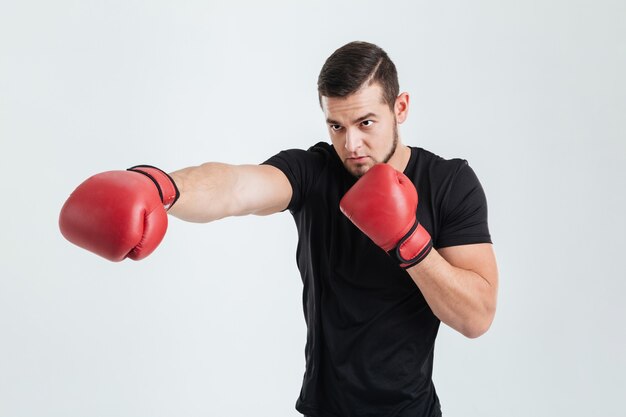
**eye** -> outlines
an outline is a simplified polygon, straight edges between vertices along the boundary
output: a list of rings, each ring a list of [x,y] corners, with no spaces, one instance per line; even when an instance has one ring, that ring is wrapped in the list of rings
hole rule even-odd
[[[336,124],[331,124],[330,126],[331,130],[336,131],[342,130],[341,129],[342,127],[340,125]]]
[[[374,122],[371,120],[364,120],[361,124],[363,125],[361,126],[368,127],[372,126]]]

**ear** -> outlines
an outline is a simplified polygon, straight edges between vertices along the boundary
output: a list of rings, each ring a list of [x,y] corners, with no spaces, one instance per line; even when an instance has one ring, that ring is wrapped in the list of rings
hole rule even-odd
[[[408,116],[409,104],[409,95],[406,91],[397,96],[395,101],[394,110],[397,122],[399,124],[404,122]]]

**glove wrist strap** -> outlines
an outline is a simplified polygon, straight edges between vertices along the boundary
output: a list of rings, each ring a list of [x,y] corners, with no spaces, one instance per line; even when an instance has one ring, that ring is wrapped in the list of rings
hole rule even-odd
[[[388,254],[398,260],[399,263],[402,268],[407,269],[421,262],[429,254],[433,247],[432,238],[426,230],[417,220],[409,231],[398,243],[395,248],[391,249]]]
[[[171,208],[178,199],[180,195],[179,191],[174,181],[167,173],[156,167],[148,165],[137,165],[127,169],[129,171],[137,172],[146,176],[151,179],[157,188],[160,197],[165,209],[167,210]]]

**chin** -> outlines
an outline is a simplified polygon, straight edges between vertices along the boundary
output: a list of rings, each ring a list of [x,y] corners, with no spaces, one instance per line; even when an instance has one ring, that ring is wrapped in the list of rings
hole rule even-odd
[[[351,165],[349,166],[344,163],[344,167],[346,168],[349,173],[358,178],[359,178],[365,174],[373,165],[374,164],[365,164]]]

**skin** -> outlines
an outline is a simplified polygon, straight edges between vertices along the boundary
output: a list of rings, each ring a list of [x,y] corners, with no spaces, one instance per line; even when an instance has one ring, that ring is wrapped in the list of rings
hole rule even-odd
[[[483,334],[489,329],[495,315],[498,285],[498,273],[495,255],[491,244],[472,244],[433,249],[424,260],[407,271],[424,296],[433,312],[441,321],[467,337],[474,338]],[[184,220],[196,222],[209,222],[223,217],[253,214],[266,215],[282,211],[289,205],[292,193],[291,185],[285,175],[277,168],[265,165],[232,165],[217,163],[207,163],[200,166],[187,168],[170,174],[178,186],[182,196],[168,213]],[[392,107],[382,100],[382,91],[378,84],[364,86],[346,98],[322,97],[322,108],[332,144],[347,170],[357,177],[362,176],[376,163],[385,162],[402,172],[406,167],[410,157],[410,148],[402,143],[398,130],[399,125],[407,119],[409,107],[409,95],[401,92]]]

